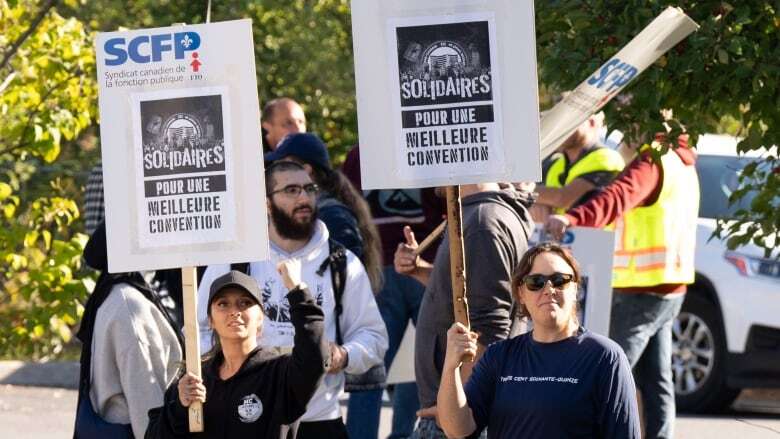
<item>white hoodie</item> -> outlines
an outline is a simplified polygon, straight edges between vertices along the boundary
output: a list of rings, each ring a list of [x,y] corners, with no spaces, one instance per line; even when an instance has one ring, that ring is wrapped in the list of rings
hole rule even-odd
[[[293,253],[287,253],[271,242],[271,257],[269,261],[250,262],[249,273],[257,281],[263,296],[264,320],[262,333],[258,343],[263,346],[289,348],[293,346],[294,329],[290,321],[289,304],[286,299],[287,291],[276,269],[278,262],[292,258],[302,260],[302,280],[325,313],[325,334],[329,341],[336,341],[335,304],[329,267],[320,277],[316,272],[324,260],[329,256],[328,231],[324,223],[317,220],[314,234],[309,242],[301,249]],[[359,374],[382,362],[388,345],[388,337],[385,326],[377,307],[367,274],[361,262],[354,254],[347,250],[347,276],[342,302],[343,310],[340,321],[344,347],[348,353],[348,364],[345,371],[351,374]],[[328,374],[308,404],[306,413],[300,418],[302,422],[338,419],[341,415],[338,397],[343,390],[345,375],[341,372],[336,374]],[[206,305],[211,284],[219,276],[229,271],[230,264],[209,265],[200,283],[198,291],[198,315],[202,354],[212,347],[212,333],[208,324]]]

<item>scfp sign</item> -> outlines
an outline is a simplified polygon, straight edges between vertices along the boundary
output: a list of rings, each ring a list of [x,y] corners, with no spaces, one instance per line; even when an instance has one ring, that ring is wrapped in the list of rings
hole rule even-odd
[[[618,58],[614,58],[608,62],[598,71],[587,80],[588,84],[600,89],[606,85],[609,85],[605,92],[609,93],[629,83],[638,73],[638,69],[630,64],[622,61]]]
[[[105,58],[105,65],[110,66],[122,65],[129,59],[136,63],[141,64],[161,61],[165,52],[173,52],[175,59],[180,60],[185,58],[186,52],[193,51],[200,47],[201,39],[198,33],[190,31],[170,34],[143,35],[133,38],[128,41],[122,37],[108,39],[104,44]]]

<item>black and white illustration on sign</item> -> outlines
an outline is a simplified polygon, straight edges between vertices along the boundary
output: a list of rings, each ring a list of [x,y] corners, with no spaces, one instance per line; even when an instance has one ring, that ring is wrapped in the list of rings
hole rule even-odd
[[[143,101],[139,105],[144,129],[142,135],[143,147],[144,177],[200,172],[224,171],[224,153],[223,122],[221,96],[214,95]]]
[[[403,27],[396,28],[398,44],[401,103],[402,107],[477,101],[489,101],[492,97],[489,35],[487,21]]]
[[[143,201],[139,207],[143,214],[139,216],[140,246],[151,247],[188,242],[210,242],[223,241],[233,228],[231,203],[228,202],[228,182],[225,117],[223,113],[225,94],[214,93],[195,96],[161,97],[153,94],[138,100],[138,114],[140,133],[136,133],[136,139],[141,138],[140,156]]]
[[[504,165],[500,134],[497,77],[493,69],[495,62],[495,32],[492,16],[470,16],[397,19],[391,21],[397,65],[398,105],[401,132],[399,153],[400,169],[415,175],[484,174],[498,170]]]

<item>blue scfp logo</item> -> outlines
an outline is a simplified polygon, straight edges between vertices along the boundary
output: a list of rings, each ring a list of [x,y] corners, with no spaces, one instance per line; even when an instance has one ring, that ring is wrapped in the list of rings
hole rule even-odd
[[[104,51],[107,55],[104,63],[108,66],[115,66],[124,64],[129,59],[135,63],[142,64],[162,61],[164,52],[173,52],[175,60],[185,59],[186,52],[194,51],[200,47],[201,40],[198,33],[190,31],[170,34],[146,35],[138,36],[128,41],[124,38],[113,38],[106,41],[104,45]]]
[[[636,76],[638,72],[637,68],[617,58],[614,58],[605,64],[601,69],[588,79],[587,83],[600,89],[605,86],[608,86],[607,90],[608,93],[627,84]]]

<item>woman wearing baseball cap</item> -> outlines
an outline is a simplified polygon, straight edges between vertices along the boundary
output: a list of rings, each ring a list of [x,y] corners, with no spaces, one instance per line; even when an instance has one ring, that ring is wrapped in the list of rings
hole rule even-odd
[[[257,338],[262,329],[263,314],[261,304],[261,293],[255,280],[241,272],[234,270],[216,279],[211,286],[207,306],[209,323],[218,339],[213,350],[204,357],[202,380],[189,372],[168,388],[163,407],[150,412],[150,423],[146,438],[280,437],[282,425],[292,423],[304,413],[308,402],[326,371],[329,352],[324,336],[324,315],[301,280],[301,261],[289,260],[280,263],[278,269],[289,292],[287,296],[290,306],[291,320],[295,329],[294,347],[291,353],[282,355],[276,350],[263,348],[257,345]],[[203,402],[205,431],[201,433],[189,433],[187,408],[195,401]]]

